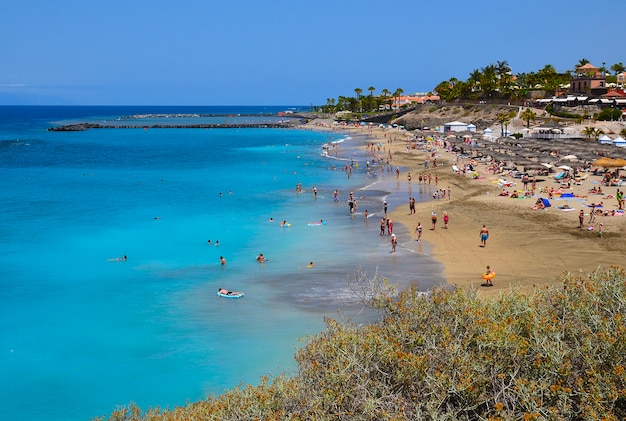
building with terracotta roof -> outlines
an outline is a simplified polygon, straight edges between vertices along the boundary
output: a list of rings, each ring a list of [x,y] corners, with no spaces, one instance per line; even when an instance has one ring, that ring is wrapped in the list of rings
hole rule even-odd
[[[569,92],[571,94],[602,95],[607,92],[606,82],[606,78],[601,69],[596,67],[589,63],[577,68],[575,74],[571,77]]]

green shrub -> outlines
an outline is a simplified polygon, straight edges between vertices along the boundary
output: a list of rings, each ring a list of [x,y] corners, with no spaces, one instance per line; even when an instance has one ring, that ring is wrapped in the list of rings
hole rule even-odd
[[[617,121],[621,118],[622,114],[622,111],[618,109],[614,108],[603,108],[600,113],[595,116],[597,120],[606,121]]]
[[[144,420],[232,419],[349,420],[353,419],[504,420],[626,420],[626,275],[623,269],[614,267],[588,274],[565,273],[561,285],[539,288],[528,294],[512,291],[493,298],[479,298],[475,289],[434,289],[427,295],[412,291],[405,292],[397,299],[377,296],[376,302],[382,316],[380,323],[363,326],[344,324],[328,319],[326,331],[311,338],[305,348],[297,352],[298,374],[291,378],[281,376],[271,381],[264,377],[258,386],[242,386],[217,397],[162,413],[158,417],[152,409],[142,416],[135,407],[120,410],[110,420],[121,421]]]

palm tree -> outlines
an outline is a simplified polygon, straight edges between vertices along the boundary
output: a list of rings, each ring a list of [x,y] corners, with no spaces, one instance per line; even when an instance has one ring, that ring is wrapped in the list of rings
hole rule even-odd
[[[510,73],[511,69],[507,61],[497,61],[496,65],[497,73],[501,78],[504,74]]]
[[[469,78],[466,82],[466,90],[467,88],[466,96],[473,98],[477,95],[475,92],[480,90],[480,82],[482,74],[478,69],[474,69],[470,74]]]
[[[505,128],[508,128],[508,124],[510,123],[510,118],[508,113],[498,113],[496,116],[497,121],[500,123],[501,127],[501,134],[503,137],[506,130]]]
[[[394,91],[393,95],[394,99],[397,99],[396,103],[399,103],[399,98],[404,92],[402,88],[398,88]]]
[[[575,69],[578,69],[580,67],[585,66],[583,65],[588,64],[591,62],[587,59],[585,58],[581,58],[578,63],[575,67]]]
[[[497,68],[492,64],[491,64],[482,69],[480,80],[480,86],[483,96],[487,96],[491,99],[491,95],[497,88],[498,79]]]
[[[370,97],[374,96],[373,95],[373,93],[376,89],[375,87],[371,86],[367,88],[369,89],[368,90],[370,93]]]
[[[529,128],[530,124],[530,122],[535,120],[536,119],[536,115],[534,111],[530,108],[528,108],[522,112],[521,116],[523,120],[527,122],[527,128]]]
[[[593,138],[597,138],[604,134],[603,130],[596,128],[588,126],[583,129],[582,132],[586,137]]]
[[[385,105],[385,109],[387,105],[387,97],[392,93],[386,88],[381,91],[381,92],[383,96],[383,104]]]
[[[362,92],[363,92],[361,88],[355,88],[354,90],[357,96],[357,100],[360,99],[360,96]]]
[[[616,75],[625,71],[626,71],[626,68],[622,62],[618,62],[620,63],[613,64],[611,67],[611,69],[614,73]]]

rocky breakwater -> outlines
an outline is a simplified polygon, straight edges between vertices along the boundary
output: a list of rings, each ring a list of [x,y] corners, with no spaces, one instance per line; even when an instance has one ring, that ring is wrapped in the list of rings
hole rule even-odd
[[[113,125],[94,123],[81,123],[58,126],[49,128],[48,131],[59,131],[63,132],[82,131],[93,129],[139,129],[184,129],[182,128],[197,129],[228,128],[290,128],[298,126],[303,123],[298,120],[291,120],[289,121],[254,123],[232,123],[210,124],[154,124],[150,125],[130,124],[117,124]]]

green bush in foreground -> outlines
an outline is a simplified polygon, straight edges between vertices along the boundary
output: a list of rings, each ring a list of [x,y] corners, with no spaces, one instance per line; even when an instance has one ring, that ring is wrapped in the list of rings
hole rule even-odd
[[[311,338],[305,348],[297,352],[298,374],[291,378],[262,379],[258,386],[243,386],[204,401],[166,411],[151,409],[144,413],[134,406],[117,410],[108,420],[203,420],[254,419],[329,420],[368,419],[405,420],[626,420],[626,375],[624,358],[626,353],[626,275],[623,269],[614,267],[589,274],[564,274],[561,286],[541,288],[528,295],[513,291],[496,298],[479,298],[475,290],[434,290],[428,295],[408,291],[395,300],[383,297],[374,302],[383,312],[382,322],[365,326],[344,325],[328,319],[326,331]]]

